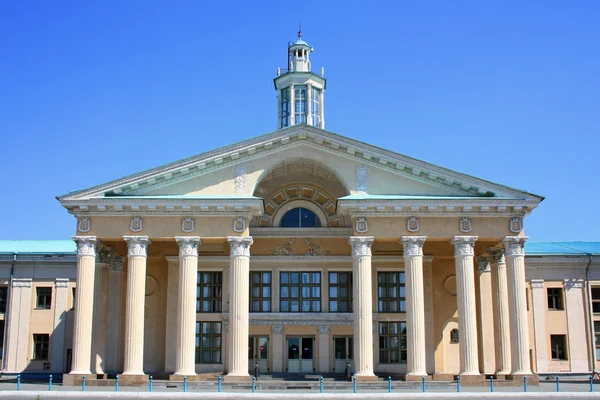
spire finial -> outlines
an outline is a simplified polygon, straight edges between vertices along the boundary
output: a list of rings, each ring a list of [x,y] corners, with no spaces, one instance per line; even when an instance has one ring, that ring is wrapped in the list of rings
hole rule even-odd
[[[299,24],[298,38],[301,38],[302,36],[302,30],[301,21]]]

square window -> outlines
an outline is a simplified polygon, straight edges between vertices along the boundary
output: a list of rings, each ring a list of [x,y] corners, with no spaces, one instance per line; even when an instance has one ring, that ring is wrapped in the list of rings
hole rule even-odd
[[[52,293],[52,287],[36,287],[37,300],[37,304],[36,309],[51,309]]]
[[[550,335],[552,360],[568,360],[567,354],[566,347],[566,335]]]
[[[563,297],[563,288],[547,288],[548,310],[564,310]]]

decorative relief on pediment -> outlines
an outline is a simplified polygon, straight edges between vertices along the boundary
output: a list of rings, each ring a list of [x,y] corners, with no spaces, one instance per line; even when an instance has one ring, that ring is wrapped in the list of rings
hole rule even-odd
[[[182,222],[182,226],[181,228],[183,232],[192,232],[194,229],[195,223],[194,219],[190,217],[185,217],[187,218],[183,218]]]
[[[407,221],[407,230],[410,232],[415,232],[419,231],[420,227],[419,218],[417,217],[409,217]]]
[[[271,254],[274,255],[292,256],[295,255],[292,248],[292,244],[294,243],[295,239],[288,239],[290,240],[286,243],[279,245],[278,245],[273,249],[271,249]]]
[[[356,169],[356,187],[357,191],[366,193],[368,190],[368,171],[366,166],[364,165],[359,165]]]
[[[309,239],[305,237],[305,240],[308,245],[308,251],[304,254],[307,256],[321,256],[326,255],[330,252],[325,250],[324,251],[323,247],[318,245],[314,243]]]
[[[130,221],[130,230],[134,232],[140,232],[143,228],[143,222],[141,217],[137,216],[138,217],[132,217]]]
[[[515,233],[519,233],[522,231],[523,227],[523,219],[519,217],[511,218],[511,219],[509,223],[509,228],[511,232]]]
[[[241,163],[236,165],[236,174],[234,179],[235,185],[235,193],[243,193],[245,189],[245,187],[247,180],[246,167],[245,163]]]
[[[247,226],[247,223],[246,218],[242,217],[236,217],[234,220],[233,226],[233,230],[236,232],[240,233],[245,231]]]
[[[91,228],[91,222],[90,218],[86,217],[81,217],[79,218],[78,219],[78,231],[84,233],[89,232]]]
[[[367,218],[360,217],[362,218],[356,218],[355,228],[358,233],[364,233],[368,231],[368,223]]]
[[[472,226],[470,218],[464,217],[460,219],[459,227],[460,231],[464,233],[468,233],[472,231]]]

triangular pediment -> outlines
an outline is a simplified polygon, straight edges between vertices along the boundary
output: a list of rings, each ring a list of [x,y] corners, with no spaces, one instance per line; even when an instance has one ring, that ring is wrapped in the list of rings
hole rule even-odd
[[[542,197],[454,171],[320,129],[304,125],[297,125],[146,171],[59,197],[62,204],[96,199],[144,197],[199,198],[214,198],[236,200],[255,198],[255,190],[262,180],[272,176],[278,167],[287,170],[304,168],[317,176],[322,175],[339,182],[346,189],[344,195],[354,200],[367,196],[429,196],[481,198],[497,198],[521,200],[538,204]]]

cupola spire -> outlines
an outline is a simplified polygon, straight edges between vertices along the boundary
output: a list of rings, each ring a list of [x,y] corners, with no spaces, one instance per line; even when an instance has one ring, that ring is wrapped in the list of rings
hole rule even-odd
[[[309,44],[302,39],[302,28],[300,23],[296,41],[288,44],[288,63],[287,70],[277,69],[277,76],[274,80],[275,87],[278,92],[278,128],[299,124],[307,124],[324,129],[324,93],[326,85],[323,67],[319,76],[311,71],[310,55],[314,50]]]

